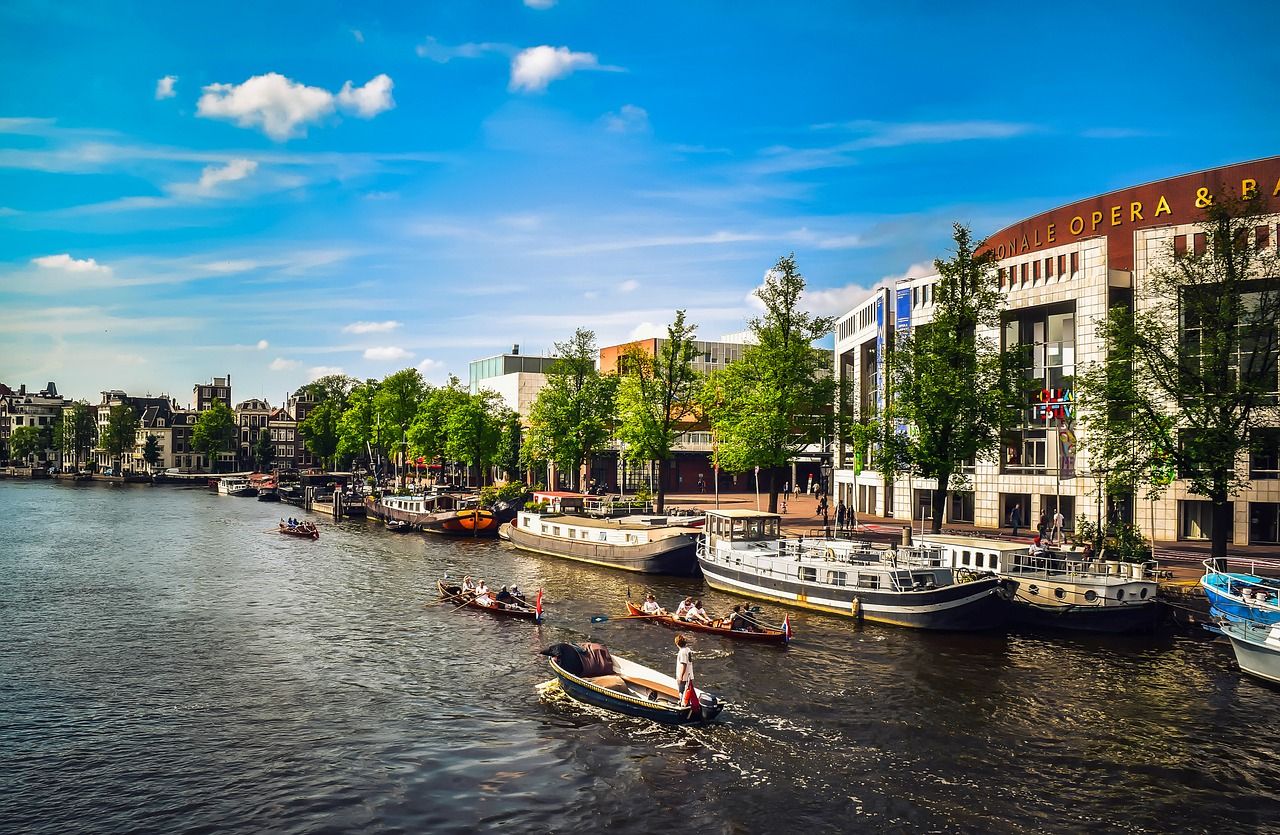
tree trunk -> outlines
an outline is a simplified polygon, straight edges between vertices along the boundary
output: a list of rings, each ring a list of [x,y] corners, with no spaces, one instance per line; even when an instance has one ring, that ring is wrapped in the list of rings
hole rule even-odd
[[[778,481],[776,477],[776,472],[781,468],[777,466],[770,466],[765,469],[765,475],[766,483],[765,487],[768,498],[768,503],[767,510],[771,513],[778,513]]]
[[[655,513],[660,514],[664,512],[666,490],[662,470],[663,461],[658,461],[657,465],[659,476],[656,483],[655,494]]]
[[[931,498],[931,513],[932,517],[930,530],[934,534],[940,534],[948,496],[948,491],[944,488],[949,484],[950,472],[938,473],[938,482],[940,489],[933,491]]]
[[[1213,510],[1212,514],[1213,526],[1210,555],[1215,561],[1215,565],[1222,571],[1226,571],[1226,564],[1228,536],[1232,529],[1234,521],[1232,510],[1232,506],[1225,493],[1211,496]]]

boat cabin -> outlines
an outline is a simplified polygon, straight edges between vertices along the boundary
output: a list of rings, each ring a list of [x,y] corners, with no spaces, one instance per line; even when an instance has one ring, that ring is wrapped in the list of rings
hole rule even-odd
[[[708,512],[706,516],[705,533],[712,540],[742,543],[775,542],[780,538],[780,529],[781,517],[777,514],[751,510],[718,510]]]
[[[559,513],[573,511],[582,511],[585,505],[586,494],[562,491],[534,491],[533,496],[533,502],[547,505],[547,513]]]

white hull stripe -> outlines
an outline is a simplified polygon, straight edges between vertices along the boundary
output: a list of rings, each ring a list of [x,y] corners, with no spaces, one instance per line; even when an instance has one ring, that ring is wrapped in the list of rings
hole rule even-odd
[[[937,612],[967,605],[994,593],[993,589],[985,589],[975,594],[937,604],[919,605],[896,605],[872,604],[860,600],[860,607],[867,612],[876,612],[890,614],[920,614]],[[795,593],[780,589],[765,588],[730,578],[720,574],[703,561],[702,566],[704,574],[712,576],[721,584],[776,599],[799,600]],[[809,605],[826,607],[846,614],[850,610],[851,602],[806,595],[803,601]]]

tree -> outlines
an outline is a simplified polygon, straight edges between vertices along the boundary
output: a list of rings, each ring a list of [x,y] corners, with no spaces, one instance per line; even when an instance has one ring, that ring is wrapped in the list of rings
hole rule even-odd
[[[81,401],[73,404],[70,419],[64,422],[63,446],[65,450],[71,452],[77,466],[85,460],[94,446],[97,436],[97,424],[94,410],[88,403]]]
[[[954,478],[966,461],[998,450],[1003,432],[1019,424],[1022,392],[1017,372],[1017,348],[1004,349],[982,332],[999,328],[1002,301],[996,277],[994,252],[973,241],[969,228],[956,223],[953,235],[956,246],[954,257],[933,262],[939,275],[932,321],[898,337],[890,357],[890,399],[887,412],[888,422],[908,428],[888,441],[897,448],[889,452],[898,462],[910,465],[922,477],[938,480],[931,497],[933,534],[940,532]]]
[[[506,409],[501,416],[502,428],[498,451],[495,457],[495,464],[502,470],[509,481],[522,481],[524,477],[524,470],[522,458],[522,446],[523,428],[519,413],[513,410]]]
[[[338,428],[339,441],[337,450],[340,454],[354,456],[367,455],[370,459],[370,467],[374,464],[374,450],[385,454],[384,446],[390,435],[373,403],[379,387],[379,381],[369,379],[353,388],[347,400],[347,406],[339,421]]]
[[[739,472],[758,466],[765,470],[770,512],[776,512],[780,480],[776,474],[804,447],[820,443],[833,436],[835,385],[825,353],[813,347],[813,342],[830,333],[835,317],[815,316],[799,308],[806,281],[797,270],[793,254],[780,258],[755,293],[765,307],[764,316],[748,323],[757,343],[744,349],[742,359],[710,374],[700,396],[700,405],[712,426],[718,465]]]
[[[1266,199],[1254,191],[1243,199],[1214,199],[1205,207],[1203,249],[1172,250],[1150,269],[1132,312],[1113,310],[1099,326],[1108,351],[1105,370],[1090,367],[1082,377],[1089,409],[1085,423],[1102,438],[1090,446],[1093,463],[1111,474],[1112,483],[1152,484],[1157,492],[1176,475],[1185,480],[1189,492],[1207,498],[1212,507],[1211,556],[1223,560],[1233,522],[1231,501],[1249,482],[1238,466],[1245,452],[1266,442],[1264,428],[1280,425],[1280,372],[1280,256],[1275,247],[1256,247],[1254,229],[1269,221]]]
[[[692,365],[696,327],[685,323],[685,310],[677,310],[674,321],[667,328],[667,335],[654,357],[632,345],[622,357],[617,394],[618,438],[625,446],[625,456],[632,461],[664,462],[671,459],[673,448],[680,434],[680,425],[692,414],[700,380]],[[665,505],[664,479],[658,478],[655,511],[663,513]]]
[[[391,374],[382,381],[373,397],[373,405],[377,421],[391,430],[392,436],[386,439],[388,443],[395,445],[406,453],[405,445],[408,430],[428,396],[430,388],[416,368],[408,368]],[[400,473],[401,487],[404,482],[404,467]]]
[[[456,376],[450,375],[445,386],[433,388],[426,396],[412,422],[406,435],[411,451],[429,462],[446,456],[447,436],[447,425],[450,414],[471,395]]]
[[[138,417],[132,405],[121,403],[111,407],[107,424],[100,437],[101,446],[115,462],[116,475],[123,474],[122,455],[128,450],[135,448],[138,425]]]
[[[532,405],[527,443],[533,460],[554,461],[561,471],[571,473],[571,484],[576,490],[581,488],[581,467],[596,453],[602,450],[610,438],[617,378],[612,375],[601,375],[596,367],[597,351],[594,332],[579,328],[568,342],[555,344],[556,360],[548,370],[547,382]]]
[[[320,402],[298,426],[298,434],[304,441],[306,448],[314,455],[331,466],[339,445],[338,425],[342,414],[342,406],[336,398]]]
[[[230,451],[235,444],[237,430],[235,416],[230,408],[220,400],[215,399],[209,407],[199,415],[191,435],[191,447],[206,457],[211,472],[216,472],[219,453]]]
[[[143,459],[153,474],[156,467],[160,462],[162,458],[162,454],[160,448],[160,441],[159,437],[152,433],[148,433],[145,439],[143,449]]]
[[[9,439],[11,456],[17,461],[27,462],[28,458],[40,449],[40,438],[38,428],[31,426],[24,426],[13,429]]]
[[[336,401],[345,409],[348,397],[353,389],[358,383],[357,379],[341,374],[329,374],[321,377],[300,387],[294,395],[320,403],[331,401]]]
[[[449,412],[445,427],[445,454],[450,460],[462,462],[469,467],[474,466],[480,471],[481,486],[487,483],[487,468],[493,461],[498,450],[502,432],[501,413],[502,407],[500,397],[492,391],[482,391],[478,394],[468,396]]]
[[[253,454],[258,472],[270,472],[274,458],[274,448],[269,429],[263,428],[260,430],[253,449]]]

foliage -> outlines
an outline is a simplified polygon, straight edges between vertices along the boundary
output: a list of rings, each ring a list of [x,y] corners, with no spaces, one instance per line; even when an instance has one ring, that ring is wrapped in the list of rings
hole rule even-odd
[[[1021,415],[1021,393],[1016,349],[1003,350],[980,331],[999,327],[1002,302],[994,268],[995,254],[972,241],[970,230],[957,223],[954,228],[955,254],[951,259],[933,262],[939,275],[932,321],[898,337],[891,356],[887,422],[910,428],[905,433],[895,430],[894,437],[886,437],[889,456],[899,464],[909,461],[919,475],[937,480],[938,487],[932,494],[932,532],[940,532],[950,491],[956,487],[951,480],[966,461],[998,450],[1002,432],[1018,425]]]
[[[219,453],[230,451],[235,443],[237,430],[235,416],[231,409],[220,400],[215,399],[209,408],[199,414],[191,436],[191,447],[205,457],[211,471],[216,471]]]
[[[117,461],[117,474],[121,474],[120,460],[126,450],[131,450],[135,447],[138,424],[137,414],[131,405],[121,403],[110,408],[107,425],[100,436],[100,444],[110,457]],[[222,408],[226,411],[234,433],[234,424],[228,408],[222,403]],[[217,406],[219,401],[214,401]]]
[[[1102,528],[1082,515],[1077,519],[1075,532],[1070,537],[1071,544],[1078,547],[1088,544],[1092,544],[1096,558],[1126,562],[1145,562],[1153,558],[1151,546],[1137,527],[1131,524],[1110,520]]]
[[[153,470],[160,463],[162,456],[159,436],[148,432],[144,442],[142,456],[145,463]]]
[[[502,432],[494,462],[507,478],[513,481],[521,481],[525,474],[521,452],[523,436],[523,428],[519,414],[513,410],[506,410],[502,417]]]
[[[800,307],[806,280],[797,270],[793,254],[780,258],[755,294],[765,306],[764,316],[748,323],[757,343],[745,348],[742,359],[710,374],[698,400],[712,427],[718,465],[739,473],[756,466],[767,469],[766,481],[771,513],[777,511],[777,496],[783,480],[774,474],[804,447],[833,436],[835,387],[825,353],[813,347],[813,342],[830,333],[835,318],[811,315]]]
[[[410,425],[407,435],[410,448],[414,454],[422,456],[428,461],[444,456],[447,440],[447,421],[452,411],[470,396],[467,389],[456,376],[451,375],[445,386],[434,388],[429,392]]]
[[[300,387],[294,394],[300,398],[312,400],[318,404],[335,400],[342,408],[346,407],[348,398],[352,390],[359,382],[353,378],[342,374],[329,374],[321,377]]]
[[[502,432],[501,414],[502,406],[499,396],[491,391],[482,391],[475,395],[467,394],[449,413],[445,422],[445,455],[449,460],[461,462],[479,469],[481,483],[487,480],[486,472],[497,451]]]
[[[649,487],[645,484],[640,484],[634,491],[633,495],[636,502],[646,504],[653,500],[653,494]]]
[[[69,420],[64,421],[63,430],[63,450],[71,453],[77,464],[87,458],[97,439],[97,426],[95,410],[85,401],[73,403]]]
[[[1232,526],[1231,499],[1249,484],[1237,463],[1257,440],[1256,430],[1280,424],[1277,398],[1280,356],[1280,259],[1276,247],[1257,248],[1253,229],[1264,222],[1268,211],[1265,198],[1255,192],[1244,199],[1217,199],[1205,207],[1203,252],[1171,250],[1151,267],[1131,314],[1112,311],[1098,327],[1107,348],[1106,366],[1088,368],[1079,381],[1088,410],[1083,419],[1096,439],[1090,446],[1091,458],[1114,486],[1127,484],[1134,493],[1142,483],[1156,490],[1176,476],[1184,479],[1188,492],[1208,498],[1213,508],[1211,555],[1216,558],[1226,557],[1227,537]]]
[[[262,472],[269,472],[274,460],[274,445],[271,438],[269,429],[264,428],[260,430],[253,449],[253,454],[257,471]]]
[[[581,482],[582,464],[606,446],[610,439],[617,379],[612,375],[601,375],[596,367],[597,351],[594,332],[579,328],[568,342],[555,344],[557,359],[548,371],[546,383],[531,408],[530,427],[526,441],[526,461],[554,461],[561,471],[570,475],[573,487],[577,489]]]
[[[667,327],[667,336],[653,357],[633,344],[624,354],[620,365],[617,395],[618,428],[617,437],[625,446],[625,456],[632,461],[666,461],[672,457],[673,448],[680,434],[680,426],[693,412],[700,381],[692,366],[696,325],[685,324],[685,310],[677,310],[674,321]],[[656,511],[662,512],[666,501],[663,480],[658,480]]]
[[[517,501],[529,494],[525,484],[512,481],[504,483],[489,485],[482,488],[480,492],[480,502],[483,507],[491,507],[500,502],[506,502]]]
[[[393,433],[384,422],[375,407],[374,400],[380,386],[377,380],[369,379],[352,389],[347,398],[346,405],[338,424],[338,453],[359,457],[372,449],[385,453],[387,442],[393,440]]]
[[[373,397],[373,405],[376,421],[387,430],[386,444],[390,447],[399,449],[407,455],[408,450],[401,445],[407,438],[407,432],[430,392],[430,387],[416,368],[408,368],[394,373],[384,378]],[[404,480],[404,467],[401,471],[401,485]]]
[[[338,424],[342,414],[342,407],[339,401],[332,399],[318,404],[298,426],[298,435],[302,438],[307,449],[318,458],[331,465],[338,450],[339,439],[338,432]]]
[[[23,461],[40,450],[40,435],[37,427],[29,426],[13,428],[9,440],[11,457],[16,460]]]

